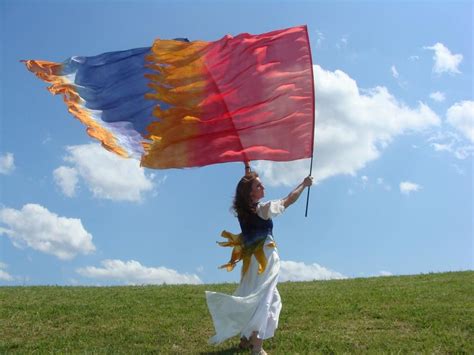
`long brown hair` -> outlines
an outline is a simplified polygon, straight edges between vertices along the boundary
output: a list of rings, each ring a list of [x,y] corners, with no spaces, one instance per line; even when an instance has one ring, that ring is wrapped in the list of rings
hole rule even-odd
[[[258,177],[258,173],[251,171],[241,178],[238,184],[237,184],[235,196],[233,202],[232,208],[235,214],[238,218],[242,220],[246,220],[250,215],[256,213],[255,207],[250,195],[251,195],[253,181]]]

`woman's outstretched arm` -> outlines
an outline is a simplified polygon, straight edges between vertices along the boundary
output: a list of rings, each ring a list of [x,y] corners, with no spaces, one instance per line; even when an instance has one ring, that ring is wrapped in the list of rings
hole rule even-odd
[[[285,208],[289,207],[292,204],[297,201],[301,194],[304,190],[307,187],[311,186],[313,182],[313,178],[311,176],[307,176],[292,192],[290,192],[288,196],[283,199],[283,204]]]

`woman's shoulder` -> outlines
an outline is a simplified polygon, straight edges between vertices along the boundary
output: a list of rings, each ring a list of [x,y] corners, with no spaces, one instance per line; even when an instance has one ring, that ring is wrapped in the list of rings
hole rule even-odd
[[[283,213],[285,209],[284,204],[282,199],[277,199],[279,200],[271,200],[257,203],[256,210],[258,216],[264,219],[269,219],[277,216]]]

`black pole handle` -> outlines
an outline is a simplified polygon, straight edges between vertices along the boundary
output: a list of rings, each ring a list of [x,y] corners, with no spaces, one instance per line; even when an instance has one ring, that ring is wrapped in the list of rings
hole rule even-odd
[[[305,216],[306,218],[308,213],[308,209],[310,194],[310,190],[311,186],[308,186],[307,194],[306,207],[305,212]],[[310,177],[312,173],[313,159],[313,155],[311,156],[310,169],[309,175]]]

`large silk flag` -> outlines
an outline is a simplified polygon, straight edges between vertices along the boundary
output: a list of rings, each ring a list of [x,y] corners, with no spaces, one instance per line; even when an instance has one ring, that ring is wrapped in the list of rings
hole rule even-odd
[[[140,159],[142,166],[153,168],[174,168],[193,167],[226,162],[262,160],[287,161],[310,157],[312,153],[314,117],[314,90],[311,55],[306,25],[257,35],[241,34],[235,37],[228,35],[215,42],[156,39],[151,47],[106,53],[91,57],[72,57],[61,63],[33,60],[25,61],[27,68],[43,80],[51,84],[47,89],[53,94],[62,95],[70,113],[87,126],[87,133],[100,141],[105,148],[122,156]]]

